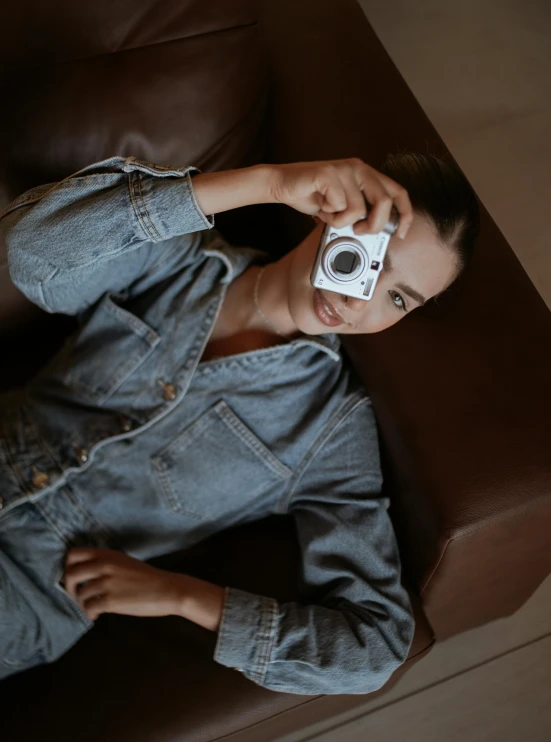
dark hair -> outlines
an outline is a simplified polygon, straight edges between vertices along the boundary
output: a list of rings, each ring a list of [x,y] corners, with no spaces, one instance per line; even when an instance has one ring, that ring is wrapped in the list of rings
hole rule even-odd
[[[461,171],[430,155],[407,152],[388,156],[379,169],[406,189],[408,193],[414,210],[424,215],[434,223],[441,241],[456,252],[459,263],[459,271],[464,267],[473,253],[480,229],[480,219],[478,202],[474,191]]]

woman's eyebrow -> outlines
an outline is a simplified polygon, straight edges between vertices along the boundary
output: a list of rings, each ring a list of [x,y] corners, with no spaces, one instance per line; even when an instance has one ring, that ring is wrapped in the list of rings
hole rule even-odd
[[[416,301],[422,306],[426,301],[425,297],[407,284],[401,283],[397,283],[396,286]],[[383,271],[389,274],[392,270],[392,262],[388,252],[387,250],[383,262]]]
[[[409,296],[416,301],[422,306],[426,301],[425,297],[424,297],[418,292],[414,289],[408,285],[403,283],[397,283],[396,286]]]

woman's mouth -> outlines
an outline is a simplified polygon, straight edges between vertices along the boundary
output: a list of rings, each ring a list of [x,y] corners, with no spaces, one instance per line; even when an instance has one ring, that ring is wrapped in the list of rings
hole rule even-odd
[[[320,322],[329,327],[334,327],[343,324],[344,320],[338,313],[333,306],[321,293],[319,289],[315,289],[313,296],[313,307],[316,315]]]

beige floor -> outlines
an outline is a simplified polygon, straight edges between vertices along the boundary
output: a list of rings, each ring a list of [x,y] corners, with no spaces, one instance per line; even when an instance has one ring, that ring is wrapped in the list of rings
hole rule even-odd
[[[540,293],[551,309],[551,231],[548,225],[549,206],[551,202],[551,0],[359,0],[375,30],[412,90],[511,245]]]
[[[551,0],[359,0],[394,61],[520,259],[541,294],[551,308],[551,230],[547,224],[551,192]],[[517,614],[451,639],[435,647],[430,656],[414,667],[389,694],[339,717],[282,738],[278,742],[397,742],[525,742],[549,742],[551,738],[551,576]]]
[[[301,731],[281,737],[277,742],[396,742],[401,739],[411,742],[548,742],[551,738],[551,576],[516,614],[463,634],[436,645],[428,657],[414,666],[388,694],[327,722],[319,723]]]

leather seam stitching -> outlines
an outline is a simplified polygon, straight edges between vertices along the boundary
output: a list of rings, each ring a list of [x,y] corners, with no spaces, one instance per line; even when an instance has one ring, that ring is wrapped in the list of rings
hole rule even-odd
[[[244,24],[208,31],[187,36],[179,36],[175,38],[162,40],[150,43],[136,45],[111,51],[105,51],[87,56],[79,57],[70,57],[57,61],[53,62],[50,68],[61,67],[67,65],[110,57],[120,54],[130,53],[149,48],[163,45],[177,43],[209,36],[258,27],[258,20],[251,23]],[[20,64],[17,68],[18,71],[24,70],[29,71],[32,65],[27,66]]]

